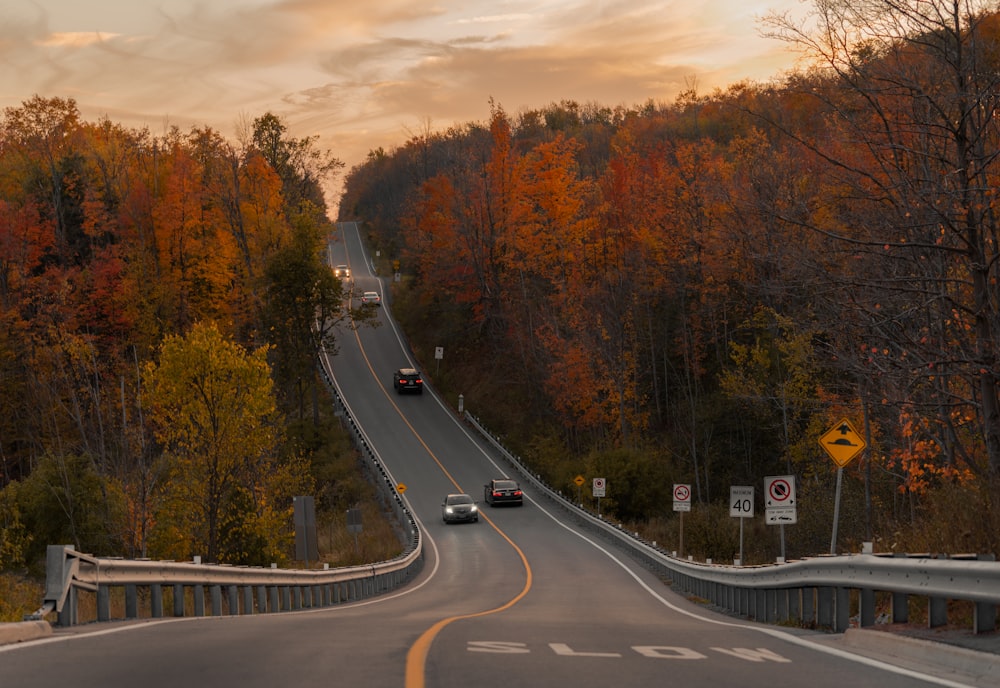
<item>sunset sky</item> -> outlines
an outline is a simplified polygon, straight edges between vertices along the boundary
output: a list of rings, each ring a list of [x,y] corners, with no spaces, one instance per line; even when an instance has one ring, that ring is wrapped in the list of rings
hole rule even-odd
[[[795,67],[795,55],[781,42],[761,37],[757,18],[775,11],[803,17],[811,5],[800,0],[490,0],[201,0],[5,0],[0,7],[0,107],[15,107],[33,96],[74,98],[86,120],[105,116],[128,127],[147,127],[156,135],[169,127],[209,126],[234,139],[238,121],[270,111],[282,117],[294,137],[319,135],[318,145],[351,166],[362,161],[370,149],[400,146],[411,134],[489,118],[490,97],[512,114],[563,100],[611,106],[670,101],[693,83],[702,94],[744,79],[767,80]]]

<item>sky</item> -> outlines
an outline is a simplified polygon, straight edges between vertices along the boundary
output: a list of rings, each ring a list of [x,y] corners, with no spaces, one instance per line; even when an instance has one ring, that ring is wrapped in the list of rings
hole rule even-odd
[[[235,141],[240,124],[268,112],[280,116],[293,137],[317,136],[317,144],[351,167],[364,161],[369,151],[380,147],[390,151],[415,135],[489,118],[491,99],[512,115],[565,100],[610,107],[672,102],[679,92],[695,87],[701,95],[743,80],[768,81],[796,67],[796,56],[785,43],[762,37],[760,17],[774,12],[804,17],[809,0],[433,0],[4,0],[0,6],[0,108],[16,107],[34,96],[73,98],[88,122],[102,118],[160,135],[170,127],[209,126]]]

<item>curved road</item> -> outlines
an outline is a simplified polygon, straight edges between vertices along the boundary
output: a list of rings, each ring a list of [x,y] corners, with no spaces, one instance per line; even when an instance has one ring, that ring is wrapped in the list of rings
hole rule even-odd
[[[813,688],[878,685],[882,688],[959,684],[846,653],[822,642],[823,634],[754,624],[707,611],[673,592],[643,568],[564,522],[528,490],[523,508],[483,508],[479,523],[446,525],[440,520],[440,504],[445,493],[464,490],[480,501],[484,482],[505,475],[504,468],[428,386],[423,395],[397,396],[392,389],[392,371],[411,362],[393,320],[385,284],[367,268],[356,224],[344,223],[331,247],[331,265],[349,263],[354,274],[355,293],[375,289],[384,296],[380,327],[341,333],[339,353],[329,363],[349,405],[387,466],[425,532],[426,566],[413,585],[384,597],[331,608],[245,617],[172,619],[82,626],[58,632],[48,639],[0,647],[0,686],[15,688],[66,686],[85,688],[207,686],[336,686],[434,688],[533,686],[736,686],[754,688],[809,684]]]

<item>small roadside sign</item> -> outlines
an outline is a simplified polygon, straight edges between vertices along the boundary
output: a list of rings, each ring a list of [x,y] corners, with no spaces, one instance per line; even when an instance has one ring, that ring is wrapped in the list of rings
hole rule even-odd
[[[765,478],[765,524],[795,524],[797,520],[795,485],[794,476],[790,475],[770,476]]]
[[[585,478],[581,475],[579,475],[574,479],[574,483],[579,487],[582,487],[585,482]]]
[[[593,478],[593,497],[606,497],[606,482],[605,478]]]
[[[691,486],[688,484],[675,484],[673,487],[673,510],[682,512],[691,510]]]
[[[864,450],[867,444],[847,418],[843,418],[820,438],[819,442],[821,446],[839,468],[843,468],[854,458]]]
[[[730,516],[736,518],[752,518],[754,515],[754,488],[751,486],[731,486],[730,491]]]

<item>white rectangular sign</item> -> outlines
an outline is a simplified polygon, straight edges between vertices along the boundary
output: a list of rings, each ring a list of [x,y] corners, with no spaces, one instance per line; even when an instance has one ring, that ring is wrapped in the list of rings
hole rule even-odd
[[[730,495],[730,516],[737,518],[752,518],[754,515],[754,488],[751,486],[731,486]]]
[[[688,484],[674,484],[673,489],[673,510],[680,512],[691,510],[691,486]]]
[[[600,497],[606,497],[606,482],[605,478],[594,478],[592,490],[593,490],[593,495],[595,498]]]
[[[779,524],[795,524],[797,520],[795,481],[793,475],[765,477],[765,523],[770,525]]]

